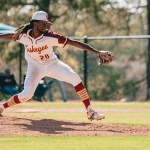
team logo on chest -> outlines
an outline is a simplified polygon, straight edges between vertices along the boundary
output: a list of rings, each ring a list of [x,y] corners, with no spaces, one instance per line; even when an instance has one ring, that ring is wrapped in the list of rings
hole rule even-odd
[[[43,51],[47,49],[48,49],[48,45],[46,45],[38,47],[33,47],[33,46],[30,48],[28,48],[28,45],[25,45],[27,49],[27,52],[33,53],[31,52],[38,52],[38,54],[41,54],[41,51]]]

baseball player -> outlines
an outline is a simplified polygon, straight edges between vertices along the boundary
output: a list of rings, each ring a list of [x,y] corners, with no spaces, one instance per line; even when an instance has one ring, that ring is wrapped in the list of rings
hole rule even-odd
[[[105,118],[105,114],[100,114],[93,110],[91,106],[88,94],[78,74],[67,65],[57,58],[53,50],[53,46],[58,46],[63,48],[67,45],[74,46],[83,50],[86,50],[92,53],[97,55],[101,60],[105,60],[100,64],[101,66],[110,62],[114,59],[114,54],[108,51],[99,51],[86,44],[83,43],[64,36],[49,30],[48,29],[48,25],[52,23],[49,22],[47,13],[43,11],[38,11],[34,13],[30,22],[18,28],[15,33],[6,34],[0,35],[0,38],[11,39],[23,44],[25,48],[25,58],[28,64],[26,76],[24,85],[24,89],[22,92],[11,97],[9,100],[2,104],[0,104],[0,114],[7,108],[20,103],[27,101],[32,97],[39,82],[42,78],[46,76],[54,78],[59,80],[64,81],[73,85],[75,90],[79,96],[85,107],[87,111],[87,116],[89,120],[100,120]]]

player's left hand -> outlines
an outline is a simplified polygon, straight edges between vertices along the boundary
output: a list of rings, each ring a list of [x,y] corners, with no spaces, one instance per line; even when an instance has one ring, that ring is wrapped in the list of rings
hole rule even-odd
[[[98,60],[98,66],[102,66],[111,62],[114,60],[114,53],[109,51],[99,51],[98,56],[99,57]]]

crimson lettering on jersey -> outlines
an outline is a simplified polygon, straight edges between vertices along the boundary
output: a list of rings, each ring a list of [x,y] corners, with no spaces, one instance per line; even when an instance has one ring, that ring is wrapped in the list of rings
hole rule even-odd
[[[28,48],[28,45],[24,45],[27,47],[27,51],[31,53],[34,52],[38,52],[38,54],[41,54],[41,51],[43,51],[47,49],[48,49],[48,45],[43,46],[39,47],[33,47],[33,46],[30,48]]]
[[[57,58],[52,48],[56,46],[63,47],[67,44],[68,38],[66,37],[51,31],[48,31],[48,30],[40,36],[36,38],[33,38],[31,35],[32,29],[30,29],[19,38],[18,42],[22,43],[25,47],[25,57],[28,62],[37,63],[49,63]]]

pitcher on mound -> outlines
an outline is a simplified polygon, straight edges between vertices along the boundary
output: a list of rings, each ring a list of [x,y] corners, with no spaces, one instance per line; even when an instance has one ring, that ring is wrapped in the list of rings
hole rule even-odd
[[[50,30],[48,30],[48,25],[52,23],[48,19],[48,14],[43,11],[36,11],[33,15],[29,23],[23,25],[17,29],[15,33],[5,34],[0,34],[0,38],[7,39],[11,40],[11,39],[23,44],[25,48],[25,58],[28,64],[26,76],[24,84],[24,89],[22,92],[11,97],[9,100],[2,104],[0,104],[0,114],[7,108],[20,103],[27,101],[33,97],[36,88],[41,79],[46,76],[49,77],[72,84],[75,90],[79,96],[85,107],[87,111],[87,116],[89,120],[100,120],[105,118],[105,115],[97,112],[92,108],[88,94],[83,84],[81,79],[77,73],[70,67],[57,58],[53,50],[53,47],[58,46],[63,48],[68,45],[70,45],[90,52],[98,56],[99,60],[104,60],[98,65],[102,66],[109,63],[114,59],[114,53],[107,51],[99,51],[95,49],[87,44],[80,42],[64,36]]]

